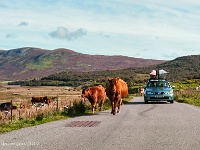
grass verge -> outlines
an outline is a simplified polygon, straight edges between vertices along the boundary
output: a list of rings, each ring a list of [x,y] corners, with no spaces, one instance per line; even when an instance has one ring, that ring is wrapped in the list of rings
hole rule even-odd
[[[196,106],[200,107],[200,100],[192,98],[178,98],[180,99],[176,100],[177,102],[190,104]]]

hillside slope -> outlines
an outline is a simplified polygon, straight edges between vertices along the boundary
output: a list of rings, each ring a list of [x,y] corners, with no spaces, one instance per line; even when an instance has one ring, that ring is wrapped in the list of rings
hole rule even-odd
[[[162,69],[167,70],[165,71],[169,72],[168,77],[168,79],[173,80],[179,80],[196,79],[200,79],[200,55],[191,55],[189,56],[185,56],[179,57],[173,60],[165,62],[161,64],[151,66],[147,67],[138,68],[134,68],[134,71],[137,73],[150,73],[151,70],[156,69],[154,70]]]
[[[24,80],[29,79],[46,76],[56,73],[64,71],[79,71],[79,72],[83,71],[110,70],[114,70],[123,69],[131,67],[138,67],[154,65],[159,64],[165,62],[164,60],[158,60],[146,59],[136,58],[124,56],[116,56],[94,55],[89,55],[80,53],[70,50],[66,49],[46,50],[38,48],[24,47],[25,48],[20,48],[6,51],[2,50],[0,52],[0,80]]]

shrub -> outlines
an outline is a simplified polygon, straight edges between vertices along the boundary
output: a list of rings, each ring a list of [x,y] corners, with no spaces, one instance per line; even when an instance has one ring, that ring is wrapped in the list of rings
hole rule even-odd
[[[86,107],[82,101],[77,102],[76,100],[73,104],[73,106],[68,108],[68,113],[69,115],[80,114],[85,113],[86,109]]]
[[[42,121],[44,117],[44,115],[45,114],[41,113],[37,115],[36,118],[37,121]]]

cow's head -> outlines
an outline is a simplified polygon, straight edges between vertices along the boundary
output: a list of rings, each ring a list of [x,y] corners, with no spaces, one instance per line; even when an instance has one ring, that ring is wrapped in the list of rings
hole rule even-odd
[[[116,93],[116,89],[117,91],[116,87],[118,83],[120,78],[118,77],[114,78],[111,79],[109,77],[108,80],[110,84],[111,91],[112,93]]]
[[[82,92],[81,98],[82,97],[83,98],[87,98],[90,92],[90,89],[88,87],[87,89],[83,89]]]
[[[48,98],[45,102],[47,104],[51,103],[52,102],[52,98]]]

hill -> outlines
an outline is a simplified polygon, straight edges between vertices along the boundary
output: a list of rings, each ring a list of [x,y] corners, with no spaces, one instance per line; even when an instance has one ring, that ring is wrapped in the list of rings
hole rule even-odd
[[[185,56],[179,57],[171,61],[168,61],[161,64],[149,66],[149,67],[134,68],[134,71],[138,73],[147,74],[152,70],[155,69],[153,70],[163,69],[169,72],[168,77],[169,80],[179,80],[184,81],[182,80],[196,79],[200,79],[200,55],[191,55],[189,56]]]
[[[47,76],[40,79],[35,79],[27,81],[22,81],[11,83],[9,84],[17,84],[34,86],[41,85],[71,86],[76,87],[81,85],[82,86],[88,86],[101,84],[105,86],[107,82],[107,78],[110,77],[119,77],[126,81],[129,86],[130,87],[135,86],[133,85],[140,83],[138,84],[145,83],[149,78],[149,73],[153,70],[163,69],[169,72],[167,79],[171,81],[185,81],[189,79],[200,79],[200,55],[193,55],[191,56],[185,56],[177,58],[171,61],[165,62],[164,63],[152,66],[144,67],[126,68],[128,69],[114,70],[95,71],[87,72],[81,72],[65,71]]]
[[[167,61],[162,60],[157,60],[137,58],[130,57],[124,56],[116,56],[94,55],[89,55],[80,53],[67,49],[44,50],[44,49],[30,47],[26,47],[22,48],[14,49],[5,51],[3,50],[0,51],[0,80],[24,80],[46,76],[64,71],[85,72],[93,71],[110,70],[116,70],[128,68],[133,67],[141,67],[159,64]]]

